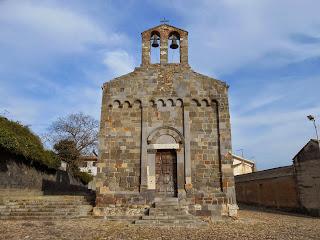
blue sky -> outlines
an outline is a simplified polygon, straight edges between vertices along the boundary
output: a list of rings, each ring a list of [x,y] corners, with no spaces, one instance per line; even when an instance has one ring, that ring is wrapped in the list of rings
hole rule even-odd
[[[320,119],[320,103],[319,99],[320,81],[320,1],[305,0],[301,1],[289,0],[240,0],[154,1],[122,0],[114,1],[102,0],[34,1],[2,0],[0,6],[0,113],[30,126],[37,134],[43,134],[50,123],[58,117],[74,112],[82,111],[99,119],[100,112],[101,85],[114,77],[131,71],[140,64],[140,32],[159,24],[159,20],[165,17],[170,20],[171,24],[189,31],[189,61],[194,70],[225,81],[230,85],[230,96],[233,148],[235,153],[240,154],[239,149],[244,149],[244,155],[255,160],[259,169],[289,165],[293,156],[310,138],[315,136],[311,122],[307,121],[306,115],[313,114]]]

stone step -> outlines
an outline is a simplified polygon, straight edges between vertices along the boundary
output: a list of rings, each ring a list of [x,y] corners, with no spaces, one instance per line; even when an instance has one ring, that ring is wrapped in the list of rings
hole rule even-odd
[[[42,205],[73,205],[86,204],[91,203],[90,201],[80,200],[82,201],[76,200],[62,200],[58,201],[58,200],[53,201],[41,200],[37,200],[31,201],[33,200],[23,201],[14,201],[2,200],[4,201],[0,201],[0,204],[3,205],[17,206],[22,205],[35,205],[33,206]]]
[[[89,212],[93,209],[91,208],[84,208],[78,207],[80,208],[68,209],[56,209],[52,211],[52,210],[41,209],[30,211],[32,210],[26,209],[25,209],[17,211],[7,211],[7,213],[20,214],[26,214],[31,213],[29,214],[37,213],[41,214],[50,213],[54,214],[72,213]],[[5,213],[5,211],[2,211],[2,213]]]
[[[22,208],[31,208],[29,209],[36,208],[70,208],[82,206],[92,206],[92,205],[88,203],[84,203],[78,204],[80,203],[72,204],[59,203],[55,204],[13,204],[15,205],[9,204],[2,204],[0,205],[0,209],[3,208],[17,209]]]
[[[41,196],[43,195],[43,191],[38,190],[20,189],[0,189],[0,198],[3,197],[13,196],[15,197],[22,196],[20,197],[33,196]]]
[[[0,205],[0,208],[6,207],[14,209],[17,208],[40,208],[44,207],[53,208],[65,208],[81,206],[90,205],[92,205],[87,202],[83,203],[56,203],[52,204],[48,203],[31,204],[25,203],[27,204],[18,204],[4,203]]]
[[[194,220],[195,218],[191,215],[169,216],[153,215],[155,216],[142,216],[142,219],[145,220],[167,220],[165,219],[172,220]]]
[[[63,215],[61,216],[66,215],[70,215],[80,213],[78,212],[11,212],[7,215],[14,216],[51,216],[51,215],[56,216]]]
[[[190,227],[205,227],[209,225],[205,222],[204,222],[197,220],[178,220],[174,219],[176,220],[137,220],[136,219],[135,224],[140,225],[147,225],[166,226],[173,226]]]
[[[172,197],[170,198],[166,197],[164,198],[160,197],[156,197],[154,201],[156,202],[160,202],[173,203],[178,203],[179,201],[179,199],[177,198]]]
[[[94,208],[90,205],[80,205],[78,206],[74,206],[66,208],[65,207],[63,208],[55,207],[57,208],[52,207],[50,208],[46,207],[34,208],[2,208],[0,209],[0,213],[3,212],[56,212],[73,211],[77,211],[81,210],[82,211],[87,210],[85,211],[90,211]]]
[[[175,216],[182,215],[187,215],[189,214],[185,211],[178,210],[174,211],[166,211],[155,209],[150,209],[149,212],[148,216],[149,215],[166,215],[164,216],[171,215]]]
[[[176,208],[183,207],[183,205],[178,204],[180,203],[172,202],[167,203],[163,202],[155,202],[154,205],[155,208],[162,208],[160,207],[167,208]]]
[[[133,223],[137,220],[141,219],[141,216],[105,216],[104,219],[110,221],[117,221],[126,222]]]
[[[4,197],[0,198],[3,201],[22,202],[29,201],[65,201],[88,201],[88,199],[87,198],[83,198],[67,197],[50,197],[40,196],[42,197],[37,196],[35,197],[26,198],[18,197],[17,198],[11,197]]]
[[[75,211],[80,211],[78,210],[85,211],[91,211],[92,209],[92,207],[85,207],[77,206],[79,207],[65,208],[24,208],[12,209],[8,208],[2,209],[1,208],[0,213],[5,212],[58,212]]]
[[[171,219],[172,220],[177,219],[173,216],[142,216],[142,220],[167,220]]]
[[[59,205],[72,205],[87,204],[90,202],[86,201],[66,201],[62,200],[64,201],[26,201],[22,202],[16,201],[4,201],[3,200],[2,205],[6,204],[7,205],[13,205],[11,206],[20,205]]]
[[[73,195],[56,195],[34,196],[30,195],[22,196],[15,196],[12,195],[8,196],[0,196],[0,219],[8,219],[6,220],[14,219],[53,219],[74,218],[87,217],[92,215],[93,206],[90,204],[94,198],[91,196],[83,195],[85,196]]]
[[[85,218],[92,217],[89,215],[84,215],[86,216],[78,215],[67,215],[63,216],[59,215],[60,216],[54,215],[50,216],[0,216],[0,220],[45,220],[43,221],[50,220],[68,219]]]
[[[20,217],[35,217],[33,218],[40,217],[62,217],[60,218],[69,217],[84,217],[93,215],[89,212],[75,211],[77,212],[13,212],[4,214],[0,214],[0,219],[16,219]]]
[[[10,211],[43,211],[41,210],[50,211],[63,211],[67,209],[71,209],[69,210],[76,209],[80,209],[78,208],[85,209],[92,209],[92,206],[90,205],[80,205],[76,206],[72,205],[73,206],[55,206],[57,207],[52,206],[48,206],[30,207],[25,206],[15,207],[10,206],[2,207],[0,208],[0,212],[5,210]]]
[[[64,213],[68,212],[69,213],[90,212],[93,210],[90,208],[80,208],[76,209],[76,208],[74,209],[63,209],[59,210],[57,209],[53,210],[45,209],[39,209],[33,210],[25,209],[13,210],[15,211],[5,209],[0,211],[0,215],[3,214],[8,214],[12,213],[14,214],[18,214],[31,213],[29,214],[38,213],[54,213],[52,214],[59,213]]]
[[[89,199],[83,198],[74,198],[70,197],[66,198],[53,198],[41,197],[36,197],[34,198],[0,198],[1,201],[6,202],[22,202],[20,203],[27,202],[64,202],[62,201],[71,202],[83,202],[90,201]]]
[[[19,200],[23,201],[34,200],[60,200],[75,200],[79,199],[80,200],[85,200],[90,199],[93,197],[91,196],[68,195],[40,195],[42,196],[36,195],[37,196],[31,195],[19,195],[17,196],[13,195],[1,196],[0,194],[0,199],[6,200],[5,199],[11,200],[15,200],[19,201]]]
[[[1,209],[0,214],[16,213],[14,214],[33,213],[43,213],[41,212],[48,213],[55,213],[72,212],[77,212],[81,210],[75,208],[73,209],[60,209],[62,210],[54,209],[20,209],[13,210],[7,209],[2,210]]]
[[[3,202],[1,205],[9,206],[14,208],[15,207],[23,206],[30,207],[38,207],[47,206],[51,207],[51,206],[55,207],[57,206],[59,207],[68,206],[66,207],[71,206],[85,205],[89,203],[87,202],[80,202],[82,203],[74,202],[54,202],[56,203],[48,202],[35,203],[33,202],[17,203],[7,202]]]

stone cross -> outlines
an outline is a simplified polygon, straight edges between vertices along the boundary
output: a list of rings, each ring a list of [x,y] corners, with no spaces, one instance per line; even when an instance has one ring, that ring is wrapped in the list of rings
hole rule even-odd
[[[169,23],[169,20],[165,19],[167,18],[162,18],[164,19],[160,20],[161,23]]]

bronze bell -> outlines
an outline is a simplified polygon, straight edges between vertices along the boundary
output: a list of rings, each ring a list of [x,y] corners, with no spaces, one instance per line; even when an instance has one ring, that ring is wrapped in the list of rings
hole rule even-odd
[[[177,43],[177,37],[174,35],[173,34],[171,40],[173,41],[171,42],[170,47],[172,49],[177,49],[179,47]]]
[[[156,48],[159,47],[158,38],[158,36],[154,34],[152,37],[152,47]]]

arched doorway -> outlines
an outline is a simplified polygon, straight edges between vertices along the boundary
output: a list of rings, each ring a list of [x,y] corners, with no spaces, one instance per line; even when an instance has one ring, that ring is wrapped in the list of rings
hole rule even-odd
[[[148,155],[147,168],[147,174],[148,190],[155,190],[155,195],[161,197],[179,197],[185,192],[184,188],[185,180],[184,148],[184,139],[181,133],[176,129],[172,127],[163,126],[155,129],[150,133],[147,139],[147,151]]]

